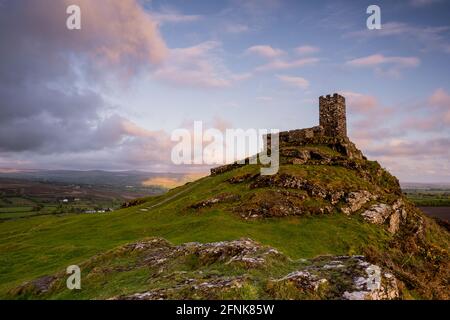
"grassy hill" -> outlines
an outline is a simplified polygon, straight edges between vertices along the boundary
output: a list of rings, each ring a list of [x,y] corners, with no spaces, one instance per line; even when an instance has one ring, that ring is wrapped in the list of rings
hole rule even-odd
[[[330,288],[325,295],[301,295],[272,284],[269,278],[294,270],[303,264],[315,265],[318,256],[365,255],[370,263],[375,263],[396,276],[402,298],[448,298],[449,236],[447,231],[423,215],[402,196],[398,181],[375,162],[366,160],[349,141],[339,141],[335,139],[294,145],[286,144],[281,147],[281,169],[275,176],[259,176],[259,165],[247,165],[229,168],[223,173],[206,177],[171,190],[164,195],[148,198],[140,205],[105,214],[45,216],[0,223],[0,298],[108,298],[133,294],[151,289],[175,286],[178,273],[205,270],[202,274],[245,277],[247,282],[234,294],[211,296],[230,298],[300,298],[309,297],[332,298]],[[154,237],[164,238],[174,246],[190,242],[206,243],[247,238],[278,250],[288,261],[281,265],[271,262],[263,269],[249,272],[238,266],[232,268],[219,259],[210,264],[175,259],[164,271],[164,277],[170,277],[171,281],[154,280],[154,269],[138,267],[134,254],[120,256],[125,245]],[[82,291],[69,291],[62,286],[63,271],[71,264],[85,265]],[[53,275],[60,280],[43,294],[23,284],[46,275]],[[379,203],[393,209],[390,217],[380,223],[375,223],[369,219]],[[207,298],[211,295],[192,296],[192,292],[185,295],[174,293],[165,296],[179,298]],[[92,272],[97,264],[102,267],[112,271],[106,274]],[[188,253],[189,258],[198,259],[199,255]],[[125,264],[127,269],[112,267]],[[327,275],[329,282],[339,286]]]

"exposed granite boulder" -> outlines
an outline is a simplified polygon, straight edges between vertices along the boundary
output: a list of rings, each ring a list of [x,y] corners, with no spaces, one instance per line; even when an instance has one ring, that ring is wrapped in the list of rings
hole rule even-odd
[[[379,266],[368,263],[362,260],[359,265],[363,268],[366,274],[353,279],[356,291],[345,291],[342,297],[348,300],[390,300],[399,298],[399,291],[395,277],[390,272],[383,272]]]
[[[263,264],[268,256],[283,256],[276,249],[264,246],[250,239],[244,238],[237,240],[206,243],[190,242],[175,246],[164,239],[160,238],[155,238],[131,244],[125,246],[123,250],[142,251],[143,263],[150,266],[159,266],[179,257],[183,256],[192,255],[196,256],[202,264],[210,264],[218,262],[222,262],[226,264],[235,263],[239,263],[248,267],[257,267]]]
[[[244,238],[239,240],[215,242],[203,244],[195,242],[187,243],[177,246],[175,250],[185,255],[192,254],[198,256],[202,263],[224,262],[225,264],[238,263],[250,268],[260,266],[264,264],[268,256],[277,256],[281,258],[282,255],[275,249],[270,247],[266,247],[250,239]]]
[[[361,215],[363,216],[365,220],[371,223],[378,224],[383,224],[387,218],[391,215],[392,211],[392,207],[386,204],[382,203],[378,204],[376,204],[371,206],[368,210],[364,211]]]
[[[341,207],[341,211],[345,213],[346,214],[351,214],[359,210],[369,201],[377,199],[377,196],[372,194],[369,192],[365,190],[361,190],[361,191],[354,192],[350,192],[346,198],[345,199],[346,205],[345,205]]]
[[[222,294],[227,291],[240,288],[245,284],[247,278],[240,276],[234,277],[213,277],[210,279],[199,279],[189,278],[178,284],[173,287],[156,289],[129,295],[123,295],[111,298],[110,300],[165,300],[182,292],[189,295],[192,298],[208,297],[216,299],[218,294]]]
[[[402,199],[399,199],[391,205],[386,204],[382,203],[375,204],[361,214],[367,222],[380,225],[387,223],[388,227],[388,231],[394,235],[399,229],[401,224],[407,217],[407,211],[404,203]]]
[[[293,284],[302,294],[306,294],[310,297],[332,299],[359,300],[371,300],[396,299],[400,297],[396,279],[392,274],[384,270],[378,266],[367,262],[364,256],[324,256],[312,260],[311,264],[299,270],[292,272],[285,276],[279,279],[272,280],[272,285],[289,284]]]

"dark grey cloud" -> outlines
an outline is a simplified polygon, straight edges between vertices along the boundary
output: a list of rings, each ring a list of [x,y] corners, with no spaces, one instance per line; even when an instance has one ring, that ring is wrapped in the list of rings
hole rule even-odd
[[[148,132],[144,134],[131,130],[133,124],[126,119],[114,114],[115,106],[107,102],[104,97],[110,89],[103,84],[125,82],[139,70],[153,67],[164,58],[167,48],[158,33],[157,26],[144,12],[136,0],[113,1],[63,0],[22,0],[18,1],[0,1],[0,163],[5,162],[41,163],[56,161],[62,163],[75,159],[79,167],[84,160],[87,166],[106,160],[108,153],[112,161],[126,161],[127,156],[120,152],[133,153],[128,149],[148,144],[157,152],[166,145]],[[70,31],[65,27],[66,7],[70,4],[78,4],[82,9],[82,31]],[[148,162],[159,158],[147,157]]]

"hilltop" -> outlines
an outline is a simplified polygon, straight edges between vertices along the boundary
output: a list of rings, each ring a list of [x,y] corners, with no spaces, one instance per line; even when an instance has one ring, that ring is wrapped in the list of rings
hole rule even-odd
[[[125,299],[217,299],[386,299],[435,298],[448,299],[449,259],[449,232],[427,217],[403,196],[398,180],[374,161],[367,160],[346,135],[345,127],[339,125],[337,134],[331,135],[323,125],[312,128],[280,133],[280,167],[277,175],[261,176],[259,164],[232,164],[213,169],[211,175],[171,190],[163,195],[144,199],[137,205],[108,214],[93,216],[40,217],[0,223],[0,247],[2,262],[0,266],[0,296],[11,298]],[[70,291],[65,288],[65,268],[71,264],[78,264],[82,271],[82,290]]]

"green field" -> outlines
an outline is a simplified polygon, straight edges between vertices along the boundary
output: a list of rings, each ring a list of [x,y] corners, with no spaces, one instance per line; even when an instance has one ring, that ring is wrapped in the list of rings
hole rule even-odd
[[[119,210],[112,213],[91,215],[77,215],[43,216],[0,223],[0,296],[5,295],[8,290],[30,279],[63,270],[67,265],[79,263],[92,256],[126,243],[150,236],[160,236],[176,244],[193,241],[206,242],[237,239],[243,237],[249,237],[264,244],[274,246],[292,258],[308,258],[323,254],[358,254],[368,244],[385,245],[391,237],[387,232],[371,224],[363,223],[359,217],[350,218],[342,214],[335,214],[324,216],[296,217],[246,221],[234,214],[220,209],[220,206],[210,210],[195,211],[187,208],[190,204],[219,192],[228,191],[236,192],[242,187],[222,182],[232,174],[228,173],[220,176],[204,178],[196,182],[171,190],[165,195],[152,198],[146,203],[140,206]],[[163,205],[151,207],[164,201]],[[244,195],[246,190],[240,190]]]
[[[403,191],[408,199],[418,206],[437,206],[450,207],[450,189],[404,189]]]
[[[93,257],[125,244],[152,237],[161,237],[176,245],[193,241],[205,243],[248,237],[260,243],[274,247],[292,259],[312,258],[322,255],[341,255],[368,254],[372,260],[389,265],[405,279],[414,279],[414,285],[403,291],[406,296],[421,295],[432,298],[436,290],[428,285],[434,280],[439,294],[446,291],[440,289],[442,276],[434,277],[429,268],[436,268],[436,272],[444,274],[449,241],[448,234],[429,219],[422,217],[426,221],[425,238],[417,239],[415,235],[419,213],[410,207],[410,221],[399,236],[392,235],[385,227],[365,222],[360,214],[345,215],[336,208],[328,214],[318,213],[316,209],[328,204],[327,200],[309,197],[299,204],[307,210],[299,216],[270,217],[246,220],[236,211],[240,205],[261,204],[276,191],[277,187],[270,186],[253,188],[247,183],[231,183],[228,179],[255,175],[260,170],[258,165],[247,165],[216,176],[210,176],[171,190],[163,195],[146,198],[143,204],[103,214],[70,214],[46,215],[0,222],[0,298],[15,298],[11,290],[30,280],[64,271],[71,264],[83,265]],[[357,172],[341,166],[303,165],[283,165],[275,180],[286,174],[305,179],[326,190],[343,190],[347,192],[363,189],[378,193],[383,201],[389,201],[398,186],[389,174],[368,175],[360,176]],[[51,293],[45,298],[101,298],[143,289],[151,276],[143,269],[137,275],[116,274],[108,280],[108,290],[104,291],[104,278],[94,278],[86,280],[90,289],[81,293]],[[200,208],[196,205],[221,194],[240,195],[236,203],[220,202],[213,205]],[[376,163],[367,162],[368,170],[379,170]],[[286,188],[287,192],[305,192],[301,190]],[[371,183],[367,179],[373,176],[378,179]],[[126,259],[117,263],[126,263]],[[415,247],[408,247],[412,242]]]

